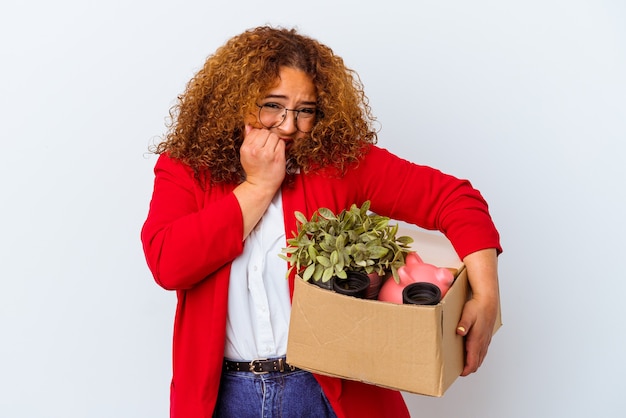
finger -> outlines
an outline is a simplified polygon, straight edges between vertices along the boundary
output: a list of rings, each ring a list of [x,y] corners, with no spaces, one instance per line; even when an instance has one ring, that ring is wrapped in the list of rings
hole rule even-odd
[[[284,154],[285,150],[285,141],[279,138],[279,136],[274,133],[267,131],[268,133],[262,146],[259,142],[259,147],[265,148],[268,151],[273,154],[280,153]]]
[[[270,132],[264,129],[259,129],[248,125],[246,128],[247,133],[244,139],[244,143],[248,145],[253,149],[260,149],[265,147],[271,134]]]
[[[466,376],[477,371],[480,367],[485,359],[487,350],[479,347],[470,348],[468,345],[467,349],[465,365],[463,370],[460,376]]]
[[[474,316],[470,308],[467,303],[464,308],[460,319],[457,325],[456,332],[459,335],[463,336],[467,336],[471,329],[475,321]]]
[[[466,347],[465,364],[461,376],[466,376],[474,372],[478,369],[478,354],[477,350],[475,346],[469,342],[466,342]]]
[[[465,340],[466,352],[465,366],[462,375],[465,376],[478,370],[481,366],[487,354],[491,338],[489,338],[489,334],[486,335],[478,331],[480,327],[472,326],[472,332],[466,336]]]
[[[284,154],[286,147],[286,142],[283,140],[277,137],[277,141],[274,148],[275,152],[281,152]]]

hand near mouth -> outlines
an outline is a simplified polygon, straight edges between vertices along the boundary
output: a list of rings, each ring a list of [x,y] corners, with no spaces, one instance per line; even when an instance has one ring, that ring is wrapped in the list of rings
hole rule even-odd
[[[246,127],[244,140],[240,150],[240,160],[246,175],[246,181],[252,184],[275,193],[280,186],[285,176],[286,158],[286,141],[281,139],[274,133],[264,128],[260,129],[247,125]]]

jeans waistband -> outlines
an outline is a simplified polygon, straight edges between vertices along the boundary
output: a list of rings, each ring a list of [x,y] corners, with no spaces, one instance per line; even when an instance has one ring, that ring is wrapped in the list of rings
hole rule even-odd
[[[254,374],[264,374],[272,372],[287,373],[295,371],[300,369],[287,363],[285,357],[274,359],[257,359],[250,361],[231,361],[224,358],[223,369],[224,371],[245,372],[250,372]]]

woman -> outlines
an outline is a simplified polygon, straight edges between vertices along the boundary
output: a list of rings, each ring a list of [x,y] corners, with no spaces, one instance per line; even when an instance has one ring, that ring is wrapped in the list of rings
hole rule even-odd
[[[474,294],[465,307],[457,332],[466,336],[467,358],[463,376],[476,371],[486,355],[498,307],[497,254],[501,251],[497,232],[481,195],[467,183],[428,167],[412,164],[376,146],[377,134],[372,128],[373,117],[358,77],[329,48],[292,30],[258,27],[234,37],[212,55],[189,83],[172,112],[172,123],[164,140],[156,148],[155,184],[149,213],[141,234],[147,261],[156,281],[164,288],[176,290],[178,299],[173,341],[173,377],[171,387],[171,417],[184,418],[216,416],[357,417],[409,416],[400,392],[356,382],[316,375],[284,364],[294,275],[285,281],[287,265],[278,255],[295,227],[295,210],[310,216],[317,208],[326,207],[337,212],[370,199],[373,212],[447,234],[465,265]]]

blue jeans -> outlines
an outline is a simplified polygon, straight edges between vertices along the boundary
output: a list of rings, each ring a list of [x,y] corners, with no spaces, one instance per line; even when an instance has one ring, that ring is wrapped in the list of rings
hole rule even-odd
[[[250,372],[223,372],[216,406],[213,417],[218,418],[245,418],[249,417],[260,418],[337,418],[314,375],[301,369],[292,372],[282,373],[278,372],[256,375]]]

